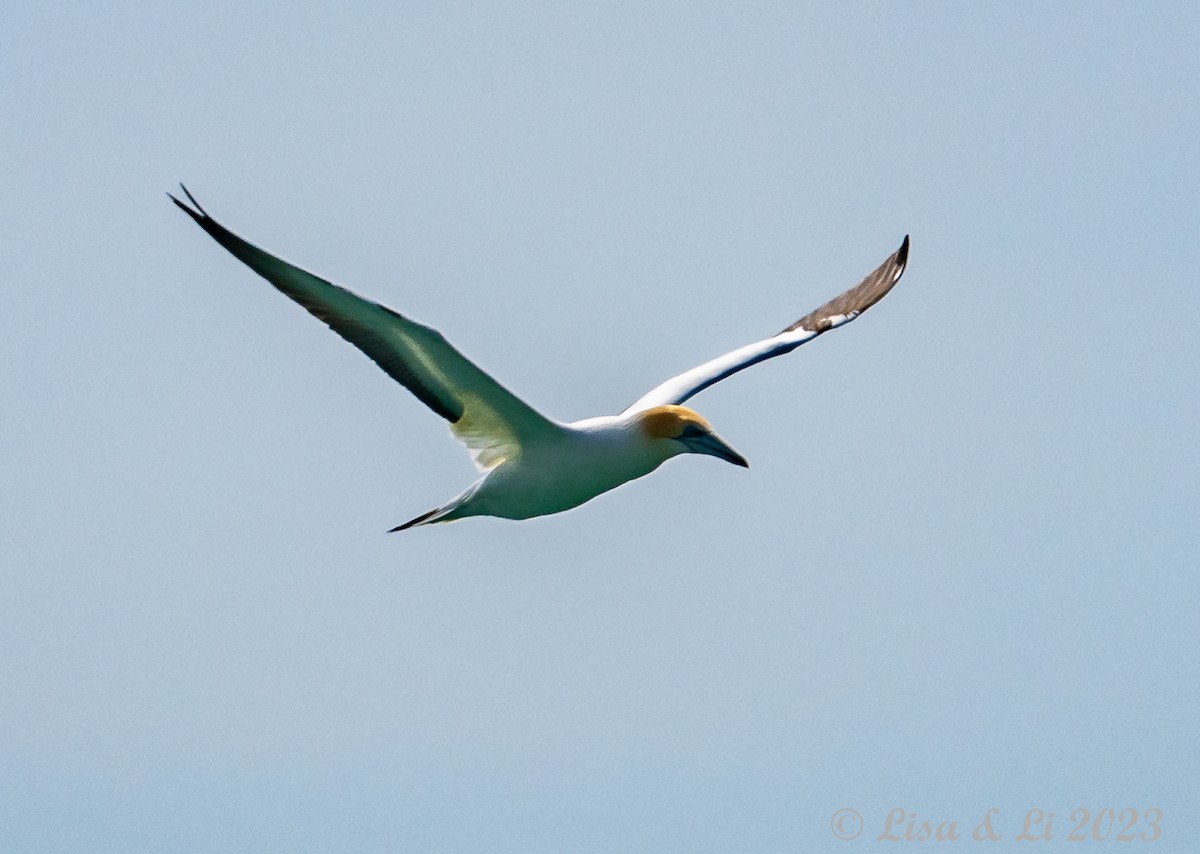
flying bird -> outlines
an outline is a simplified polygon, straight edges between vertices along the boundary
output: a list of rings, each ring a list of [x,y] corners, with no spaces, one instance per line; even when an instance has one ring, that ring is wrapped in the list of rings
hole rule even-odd
[[[436,330],[290,264],[235,235],[211,217],[181,183],[191,207],[169,193],[170,199],[225,249],[360,350],[450,425],[451,432],[467,447],[482,477],[455,498],[394,528],[390,532],[474,516],[524,519],[566,511],[618,486],[651,473],[669,458],[688,453],[709,455],[748,468],[747,460],[716,434],[708,421],[683,403],[706,388],[754,364],[784,354],[830,330],[846,325],[885,296],[901,277],[907,262],[909,239],[858,284],[772,336],[737,349],[672,378],[646,393],[621,413],[562,424],[537,412],[465,357]]]

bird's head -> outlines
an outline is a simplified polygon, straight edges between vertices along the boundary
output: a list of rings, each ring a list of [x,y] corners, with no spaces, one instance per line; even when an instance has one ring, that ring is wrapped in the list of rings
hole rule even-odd
[[[669,457],[681,453],[694,453],[711,455],[743,467],[750,467],[746,459],[715,434],[710,424],[696,412],[686,407],[677,405],[662,405],[638,413],[638,426],[650,440],[660,444]]]

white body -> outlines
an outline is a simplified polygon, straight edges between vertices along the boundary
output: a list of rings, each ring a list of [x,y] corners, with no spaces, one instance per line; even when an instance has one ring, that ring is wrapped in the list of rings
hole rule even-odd
[[[524,519],[568,510],[622,484],[649,474],[671,457],[686,451],[685,446],[670,442],[653,441],[640,427],[636,418],[605,416],[563,425],[557,438],[527,445],[513,458],[505,459],[429,521],[447,521],[474,515],[488,515],[511,519]]]

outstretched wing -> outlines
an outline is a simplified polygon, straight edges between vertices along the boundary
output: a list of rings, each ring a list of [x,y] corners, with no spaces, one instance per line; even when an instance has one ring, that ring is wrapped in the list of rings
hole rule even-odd
[[[427,406],[450,423],[452,432],[467,445],[477,466],[484,470],[520,453],[522,445],[556,435],[562,428],[526,405],[460,353],[438,332],[292,265],[243,240],[212,219],[183,186],[195,210],[171,195],[171,199],[225,249],[364,353]]]
[[[901,277],[906,266],[910,239],[906,235],[899,249],[857,285],[807,315],[774,336],[745,346],[698,366],[663,383],[644,395],[622,414],[627,414],[666,404],[680,404],[706,388],[746,368],[770,358],[788,353],[823,333],[852,321],[885,296]]]

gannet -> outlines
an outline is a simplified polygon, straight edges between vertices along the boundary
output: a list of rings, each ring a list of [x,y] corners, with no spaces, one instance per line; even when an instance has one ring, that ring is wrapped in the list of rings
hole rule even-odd
[[[683,404],[702,390],[754,364],[784,354],[830,330],[848,324],[885,296],[903,275],[910,241],[906,234],[900,248],[858,284],[772,336],[737,349],[664,381],[619,414],[561,423],[538,413],[465,357],[436,330],[290,264],[240,238],[213,219],[181,183],[192,208],[168,192],[169,198],[225,249],[360,350],[449,424],[453,435],[465,444],[482,477],[453,499],[389,530],[393,532],[477,515],[520,520],[569,510],[625,483],[647,475],[671,458],[686,453],[709,455],[748,468],[747,460],[716,434],[707,420]]]

